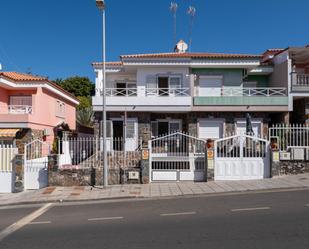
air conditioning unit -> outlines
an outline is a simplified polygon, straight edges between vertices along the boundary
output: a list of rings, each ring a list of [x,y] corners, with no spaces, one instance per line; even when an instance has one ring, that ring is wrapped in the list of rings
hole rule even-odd
[[[131,180],[139,180],[139,176],[140,178],[139,173],[138,171],[129,171],[128,174],[128,179]]]
[[[295,160],[304,160],[305,158],[305,152],[303,148],[293,148],[291,149],[292,159]]]
[[[43,136],[50,136],[50,132],[51,134],[50,129],[44,129],[43,132]]]
[[[291,160],[291,153],[289,152],[281,152],[280,151],[279,156],[280,161],[287,161]]]

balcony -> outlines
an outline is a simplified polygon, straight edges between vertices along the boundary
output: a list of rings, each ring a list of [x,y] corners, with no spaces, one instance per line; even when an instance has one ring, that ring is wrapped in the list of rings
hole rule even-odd
[[[169,111],[186,110],[190,110],[192,99],[190,95],[190,88],[146,88],[145,86],[141,86],[137,88],[128,88],[124,89],[114,88],[106,88],[106,100],[107,110],[114,111],[132,110],[139,111],[147,111],[151,110],[153,111],[164,110]],[[102,102],[102,94],[93,97],[93,102],[94,110],[98,111],[101,110]]]
[[[224,87],[222,88],[212,88],[211,92],[216,94],[208,96],[194,96],[194,105],[197,106],[288,106],[287,88],[253,88],[231,87]]]
[[[297,92],[305,92],[309,91],[309,74],[303,74],[294,72],[291,74],[292,82],[292,91]]]
[[[1,106],[0,107],[0,127],[26,128],[27,127],[33,113],[33,109],[32,106],[22,105],[3,105]]]

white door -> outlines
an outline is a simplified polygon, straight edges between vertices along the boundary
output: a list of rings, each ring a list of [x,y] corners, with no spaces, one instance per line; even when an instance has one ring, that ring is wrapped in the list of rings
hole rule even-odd
[[[208,139],[218,139],[222,137],[223,135],[223,121],[221,120],[216,120],[202,119],[200,120],[199,121],[199,128],[198,135],[199,133],[199,138]]]
[[[199,96],[221,96],[221,91],[223,80],[222,76],[200,76],[199,79]]]
[[[125,144],[125,151],[134,151],[137,149],[138,145],[138,124],[137,119],[127,119],[126,126],[125,137],[126,135]]]
[[[242,121],[237,121],[236,126],[236,131],[237,135],[246,135],[246,121],[244,120],[240,120]],[[261,134],[261,121],[253,121],[251,122],[254,135],[252,136],[258,136],[258,138]]]

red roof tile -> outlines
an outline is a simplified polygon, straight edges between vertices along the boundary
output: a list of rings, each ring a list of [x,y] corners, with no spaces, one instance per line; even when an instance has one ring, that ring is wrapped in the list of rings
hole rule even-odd
[[[260,58],[261,56],[262,55],[246,54],[236,54],[216,53],[179,53],[173,52],[175,53],[161,53],[143,54],[123,55],[121,57],[122,59],[129,58]]]

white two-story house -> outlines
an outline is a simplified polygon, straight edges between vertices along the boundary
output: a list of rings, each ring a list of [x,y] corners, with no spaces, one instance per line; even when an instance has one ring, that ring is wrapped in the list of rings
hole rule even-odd
[[[289,104],[288,85],[275,71],[276,66],[273,61],[275,53],[272,49],[261,55],[239,54],[205,53],[190,53],[185,51],[186,45],[182,40],[177,44],[175,52],[170,53],[137,54],[120,56],[120,62],[106,62],[106,74],[107,116],[108,121],[107,132],[110,141],[117,138],[125,138],[125,145],[121,147],[127,150],[133,150],[137,148],[141,139],[144,145],[153,137],[180,131],[186,132],[193,136],[205,139],[216,139],[232,133],[244,133],[246,128],[245,115],[251,113],[253,129],[256,136],[266,136],[269,122],[281,122],[285,120],[291,108]],[[96,76],[96,94],[93,98],[93,106],[97,120],[102,120],[102,63],[93,63]],[[114,143],[110,143],[111,148]]]

